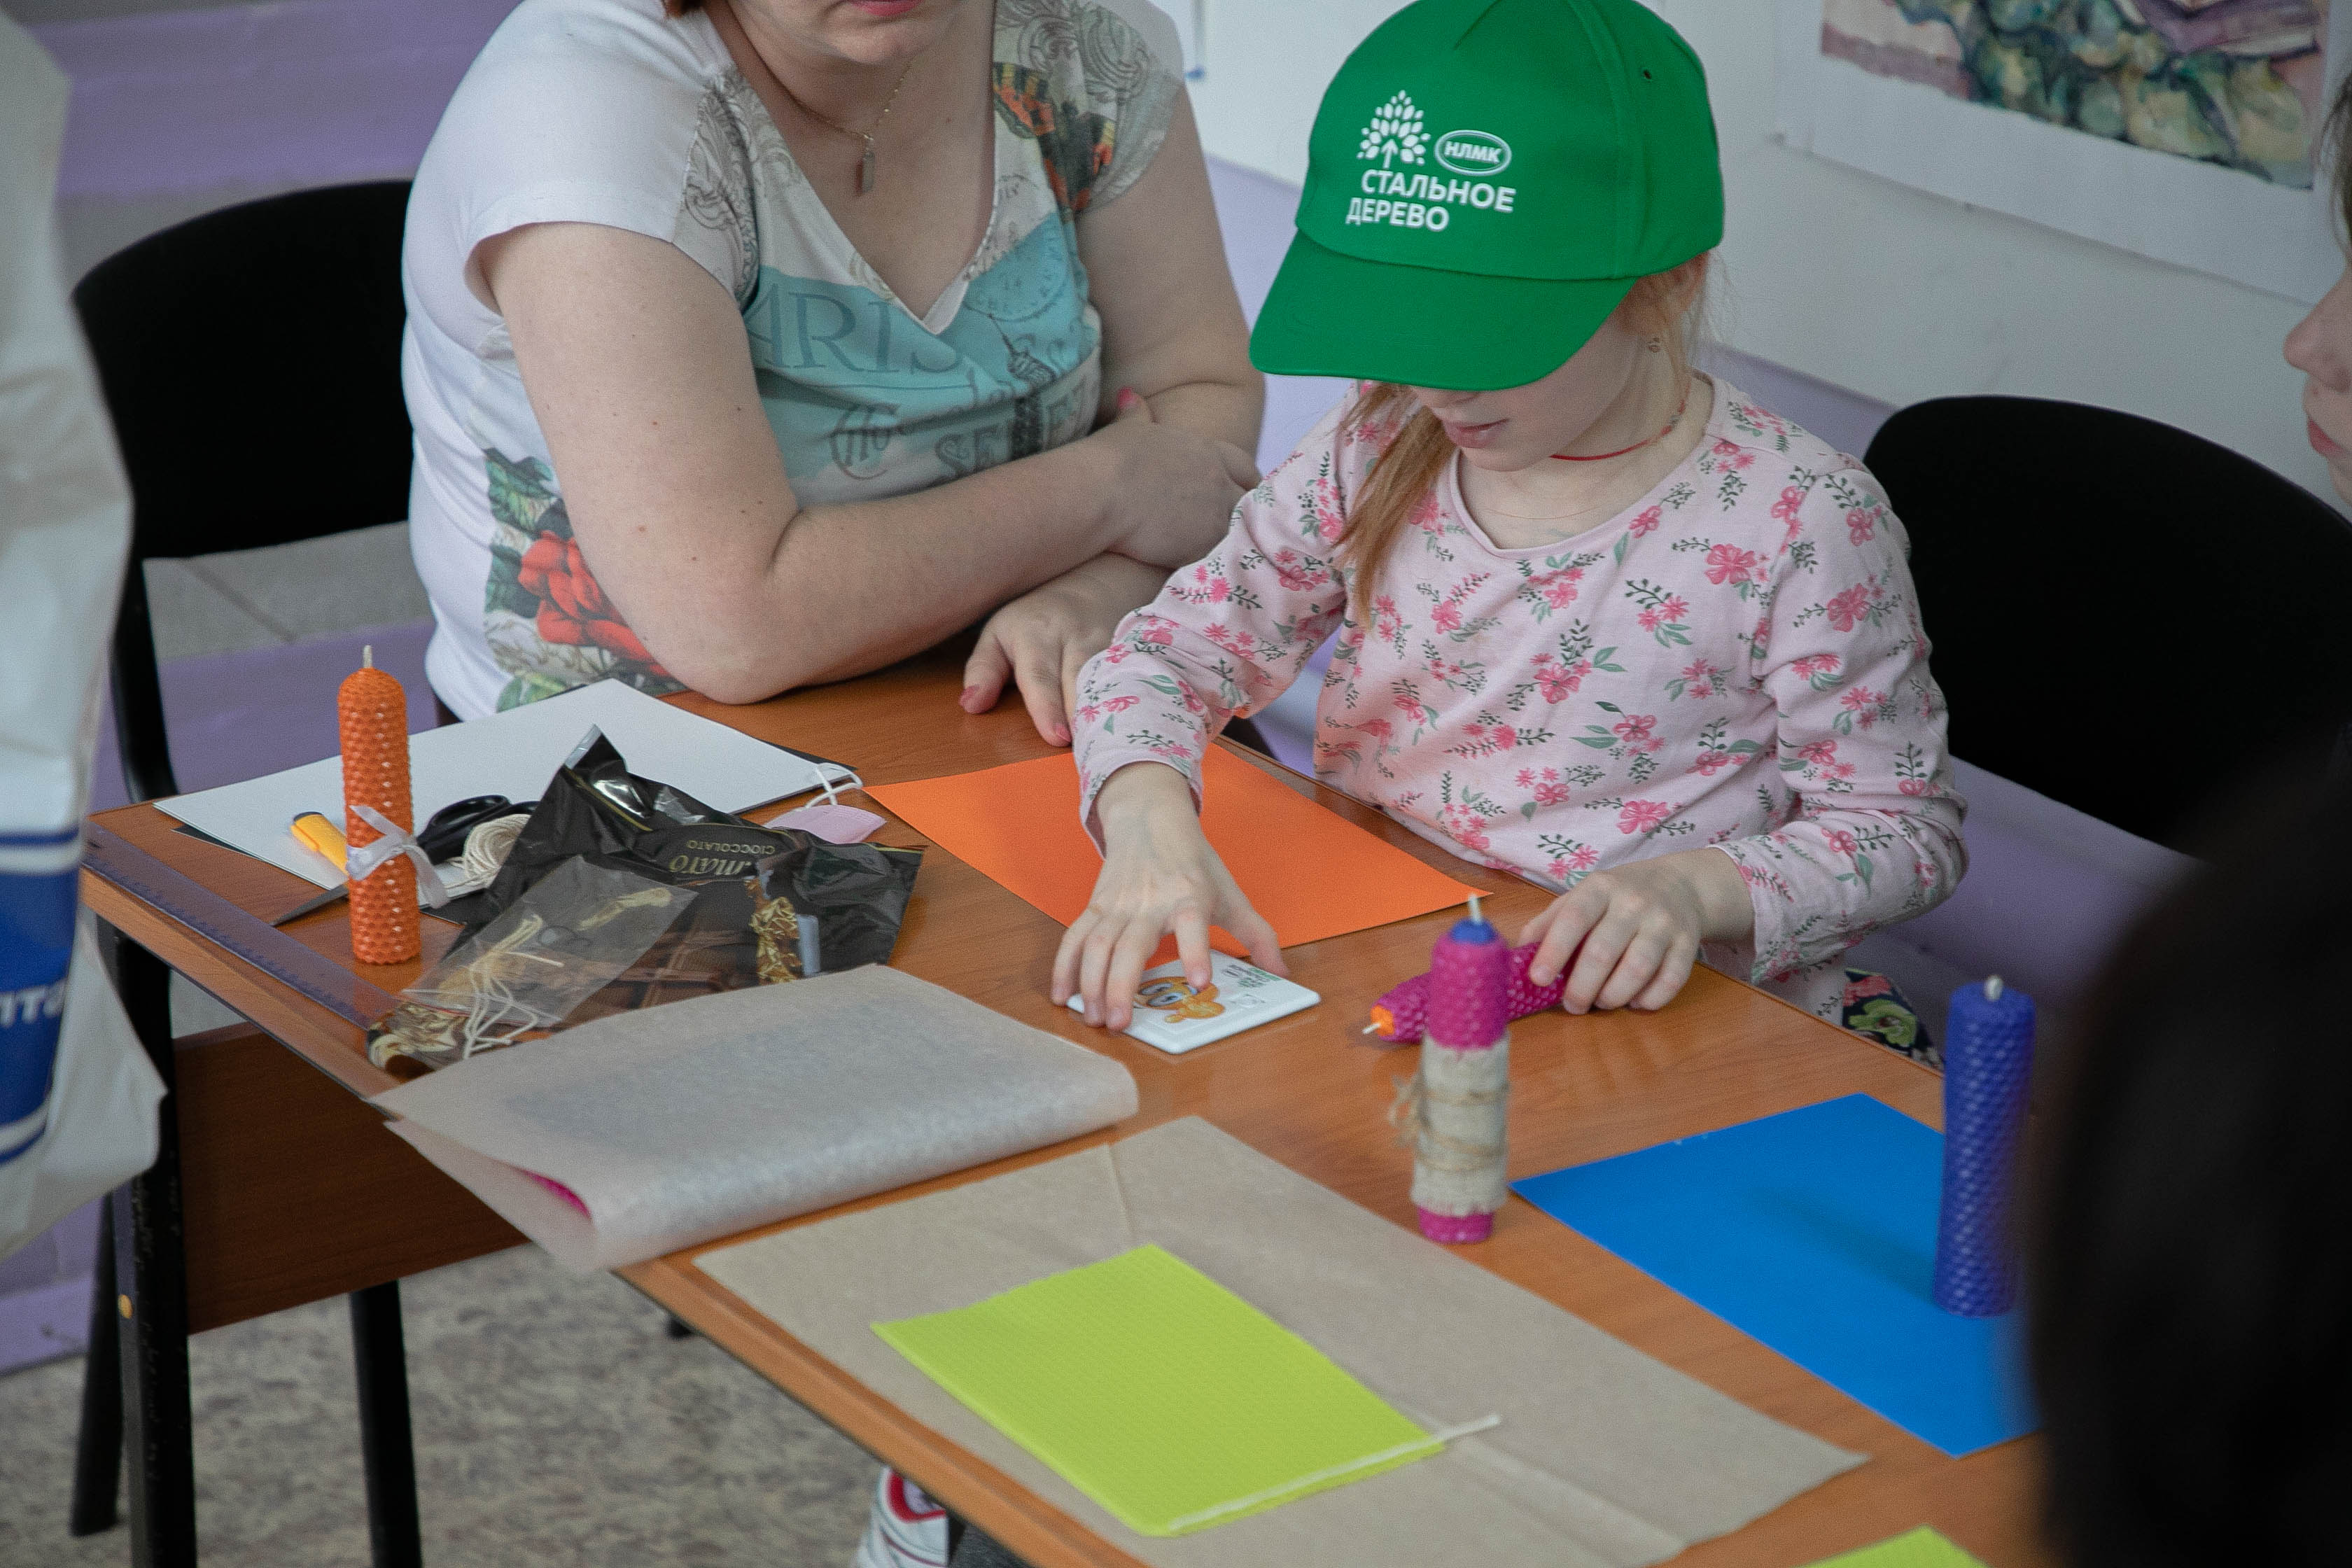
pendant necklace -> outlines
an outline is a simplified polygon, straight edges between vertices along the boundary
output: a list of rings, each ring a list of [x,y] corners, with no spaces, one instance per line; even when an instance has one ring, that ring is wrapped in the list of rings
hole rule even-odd
[[[916,60],[910,58],[874,121],[865,130],[853,129],[814,110],[772,70],[767,73],[790,101],[807,117],[842,134],[859,140],[863,145],[856,191],[860,197],[873,190],[877,180],[876,134],[891,111]]]

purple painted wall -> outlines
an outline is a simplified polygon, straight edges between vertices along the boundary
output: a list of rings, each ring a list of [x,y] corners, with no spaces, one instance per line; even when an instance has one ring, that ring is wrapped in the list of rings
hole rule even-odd
[[[407,689],[410,730],[432,728],[436,721],[423,658],[433,624],[424,621],[358,629],[350,634],[167,661],[160,671],[174,771],[183,791],[197,791],[315,762],[338,751],[335,692],[343,678],[358,667],[362,647],[373,647],[375,663],[396,676]],[[93,812],[122,805],[125,797],[110,709],[102,714],[90,801]]]
[[[135,200],[226,187],[287,187],[397,177],[412,173],[451,92],[513,0],[284,0],[45,25],[30,29],[75,84],[59,176],[61,197]]]
[[[94,1203],[76,1212],[0,1263],[0,1373],[81,1352],[86,1342],[89,1289],[99,1210]]]

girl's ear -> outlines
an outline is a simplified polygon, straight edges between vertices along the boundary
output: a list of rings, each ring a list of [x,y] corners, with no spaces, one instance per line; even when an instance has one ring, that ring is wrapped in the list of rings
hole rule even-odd
[[[1704,252],[1670,269],[1639,278],[1619,306],[1614,319],[1625,330],[1638,337],[1677,334],[1702,292],[1710,267],[1713,252]]]
[[[1694,257],[1666,272],[1663,277],[1665,297],[1663,304],[1671,319],[1678,322],[1693,306],[1703,289],[1709,272],[1714,253],[1710,250]]]
[[[1668,274],[1654,274],[1637,279],[1612,313],[1612,321],[1623,331],[1635,338],[1645,338],[1670,331],[1676,318],[1664,286]]]

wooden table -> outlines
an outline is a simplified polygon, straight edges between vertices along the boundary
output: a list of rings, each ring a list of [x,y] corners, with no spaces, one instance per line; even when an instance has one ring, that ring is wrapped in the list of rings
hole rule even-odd
[[[1360,1204],[1410,1226],[1410,1155],[1394,1143],[1385,1115],[1408,1057],[1370,1044],[1357,1031],[1374,995],[1420,968],[1451,912],[1287,950],[1295,977],[1324,995],[1324,1005],[1179,1058],[1087,1027],[1045,994],[1057,924],[936,847],[928,853],[893,962],[898,967],[1123,1061],[1139,1086],[1139,1115],[1104,1133],[834,1210],[873,1206],[1044,1160],[1181,1116],[1197,1115]],[[1745,1404],[1872,1459],[1732,1535],[1695,1547],[1677,1561],[1693,1568],[1791,1568],[1927,1522],[1996,1568],[2031,1568],[2051,1561],[2033,1525],[2038,1443],[2029,1438],[1951,1460],[1559,1224],[1515,1199],[1469,1258]],[[1941,1122],[1937,1076],[1705,968],[1663,1013],[1531,1018],[1514,1027],[1510,1140],[1515,1177],[1622,1152],[1859,1090],[1931,1124]],[[694,1268],[696,1247],[624,1270],[623,1277],[1038,1568],[1133,1563],[1024,1488],[908,1417],[792,1338]],[[683,697],[681,705],[760,737],[850,763],[870,783],[886,784],[1029,759],[1046,752],[1015,701],[975,718],[956,708],[956,663],[935,656],[845,684],[738,709]],[[366,1062],[360,1030],[109,884],[89,879],[85,893],[97,911],[350,1091],[373,1094],[395,1080]],[[152,807],[129,807],[97,819],[133,844],[264,917],[298,901],[308,885],[262,862],[178,836]],[[1507,933],[1544,905],[1541,889],[1454,860],[1368,808],[1246,751],[1239,754],[1406,851],[1483,888]],[[289,928],[318,951],[349,962],[345,917],[329,910]],[[405,984],[448,943],[441,926],[419,963],[362,972],[389,992]],[[878,842],[925,842],[893,818]],[[464,1245],[486,1251],[498,1237],[478,1221]],[[659,758],[629,759],[650,777],[662,775]]]

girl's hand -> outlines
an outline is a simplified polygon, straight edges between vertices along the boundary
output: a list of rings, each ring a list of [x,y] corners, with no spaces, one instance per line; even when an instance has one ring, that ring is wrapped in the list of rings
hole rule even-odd
[[[1121,617],[1151,600],[1166,582],[1167,573],[1123,555],[1106,553],[1002,605],[986,623],[967,665],[960,704],[969,713],[985,712],[996,706],[1008,678],[1016,682],[1040,736],[1055,746],[1070,743],[1068,715],[1075,706],[1076,679],[1085,662],[1106,647]]]
[[[1116,552],[1170,571],[1202,559],[1226,535],[1234,505],[1261,478],[1249,454],[1227,442],[1155,422],[1150,403],[1130,389],[1120,389],[1115,418],[1087,438],[1111,461],[1103,487],[1121,531]]]
[[[1185,977],[1197,990],[1211,984],[1209,927],[1217,924],[1244,942],[1254,963],[1276,974],[1287,974],[1275,933],[1246,900],[1202,834],[1186,782],[1176,771],[1154,763],[1121,767],[1097,795],[1096,808],[1107,848],[1104,866],[1088,907],[1069,928],[1056,954],[1051,985],[1052,1000],[1062,1006],[1074,993],[1081,997],[1087,1023],[1122,1030],[1130,1020],[1139,978],[1164,934],[1174,930]]]
[[[1547,985],[1573,960],[1560,1005],[1570,1014],[1624,1007],[1653,1011],[1668,1004],[1685,984],[1702,942],[1740,940],[1752,933],[1753,910],[1738,867],[1727,855],[1703,848],[1644,859],[1592,874],[1528,922],[1519,942],[1540,942],[1528,976],[1532,984]]]

